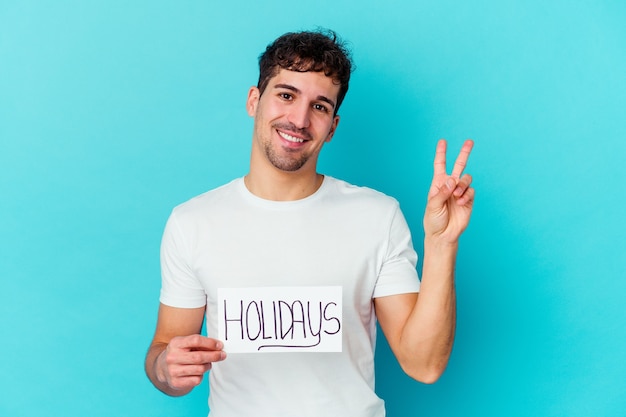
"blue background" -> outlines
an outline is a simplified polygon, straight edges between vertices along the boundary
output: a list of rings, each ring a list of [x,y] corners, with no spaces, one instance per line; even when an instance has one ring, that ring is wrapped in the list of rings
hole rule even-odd
[[[204,416],[207,412],[205,384],[186,397],[174,400],[155,391],[143,374],[143,358],[154,329],[160,284],[158,252],[163,225],[173,205],[247,172],[252,122],[244,110],[247,89],[257,81],[257,56],[273,38],[287,31],[328,26],[351,42],[357,66],[344,106],[339,130],[321,156],[321,172],[393,194],[401,203],[421,254],[421,220],[437,138],[448,138],[453,155],[467,136],[477,141],[468,167],[478,192],[473,219],[463,239],[458,264],[458,333],[453,355],[446,373],[436,385],[424,386],[403,375],[381,337],[377,356],[377,389],[387,402],[389,416],[626,416],[626,337],[624,245],[626,126],[626,2],[616,1],[371,1],[263,2],[221,1],[1,1],[0,11],[0,416]]]

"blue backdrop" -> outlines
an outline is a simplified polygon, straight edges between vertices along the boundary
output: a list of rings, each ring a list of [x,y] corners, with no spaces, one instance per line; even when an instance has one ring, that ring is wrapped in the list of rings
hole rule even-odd
[[[458,263],[458,333],[452,359],[441,381],[429,387],[404,377],[381,337],[377,354],[377,389],[387,402],[389,416],[589,416],[620,417],[626,415],[626,313],[624,164],[626,153],[626,3],[620,0],[570,1],[509,0],[459,1],[319,1],[311,3],[268,1],[3,1],[0,9],[0,416],[204,416],[207,412],[205,383],[186,398],[172,399],[157,392],[143,375],[143,358],[154,329],[160,284],[158,250],[165,220],[174,205],[247,172],[252,121],[245,114],[246,90],[257,81],[257,57],[269,41],[286,31],[322,27],[333,28],[351,43],[357,65],[338,131],[321,156],[321,172],[393,194],[401,203],[421,253],[421,220],[437,138],[448,138],[455,155],[466,136],[477,141],[468,170],[474,177],[477,196],[474,217],[464,237]]]

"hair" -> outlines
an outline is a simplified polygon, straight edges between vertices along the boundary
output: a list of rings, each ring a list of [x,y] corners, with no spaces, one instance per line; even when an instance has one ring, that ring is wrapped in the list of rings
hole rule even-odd
[[[282,69],[300,72],[322,72],[327,76],[332,78],[335,83],[340,85],[335,112],[336,114],[348,90],[350,76],[354,66],[350,52],[345,44],[334,31],[321,29],[313,32],[309,31],[284,34],[271,43],[259,57],[259,67],[260,71],[258,85],[259,90],[262,95],[270,80]]]

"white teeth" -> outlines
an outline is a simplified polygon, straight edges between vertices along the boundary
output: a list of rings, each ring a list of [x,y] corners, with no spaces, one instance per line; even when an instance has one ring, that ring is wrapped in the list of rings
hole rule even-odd
[[[291,142],[301,143],[304,142],[304,139],[299,138],[295,137],[292,136],[280,131],[278,131],[278,134],[283,138]]]

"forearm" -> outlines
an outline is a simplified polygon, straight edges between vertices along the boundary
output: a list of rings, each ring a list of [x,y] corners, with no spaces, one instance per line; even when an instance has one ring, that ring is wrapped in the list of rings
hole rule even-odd
[[[434,382],[444,371],[451,353],[455,334],[456,316],[456,299],[454,277],[454,272],[458,245],[438,242],[427,238],[425,242],[421,289],[416,303],[403,330],[400,343],[403,366],[406,372],[414,378],[424,382]]]
[[[150,347],[146,356],[145,365],[145,370],[146,374],[154,386],[165,394],[172,396],[182,396],[190,392],[193,388],[183,389],[177,389],[173,388],[167,383],[167,379],[165,376],[165,369],[162,368],[164,364],[161,358],[167,348],[167,343],[153,343]]]

